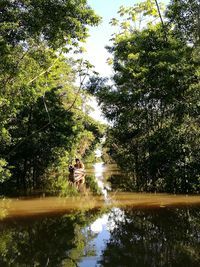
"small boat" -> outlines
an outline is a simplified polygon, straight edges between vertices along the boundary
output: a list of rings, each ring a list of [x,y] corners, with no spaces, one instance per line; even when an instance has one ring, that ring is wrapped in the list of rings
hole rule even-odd
[[[78,182],[82,180],[84,181],[85,175],[85,169],[81,168],[77,169],[75,167],[73,174],[74,178],[74,182]]]

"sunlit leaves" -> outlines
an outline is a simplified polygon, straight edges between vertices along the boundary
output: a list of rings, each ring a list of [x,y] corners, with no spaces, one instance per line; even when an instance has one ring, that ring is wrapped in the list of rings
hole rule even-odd
[[[72,41],[79,41],[87,36],[87,25],[98,25],[100,18],[95,13],[87,4],[85,1],[49,1],[45,0],[39,1],[19,1],[5,2],[2,11],[2,18],[3,24],[1,24],[2,34],[7,42],[14,44],[27,40],[29,37],[33,37],[38,41],[42,39],[46,41],[49,46],[56,48],[63,46]]]
[[[118,13],[121,19],[113,18],[110,23],[113,26],[120,26],[120,34],[115,35],[116,40],[118,36],[119,35],[123,33],[128,32],[126,31],[132,32],[135,30],[137,30],[150,25],[153,23],[158,22],[159,14],[154,0],[148,0],[137,3],[130,7],[120,6]],[[164,9],[164,5],[162,3],[158,3],[160,4],[160,8],[163,12]]]
[[[85,0],[54,1],[48,0],[27,0],[23,1],[15,0],[13,1],[3,1],[1,9],[0,29],[1,33],[0,42],[0,105],[1,109],[0,118],[0,139],[1,143],[0,152],[2,158],[2,174],[10,165],[15,166],[12,170],[13,175],[10,181],[14,184],[8,190],[15,190],[15,186],[19,188],[25,187],[33,188],[41,185],[41,176],[49,166],[59,157],[64,147],[68,153],[75,154],[81,141],[77,139],[78,131],[85,130],[82,119],[75,132],[73,127],[79,118],[84,115],[82,98],[84,81],[93,70],[93,66],[87,61],[81,59],[76,62],[67,58],[67,54],[70,50],[79,55],[85,51],[80,43],[85,41],[88,36],[88,26],[96,26],[100,21],[100,17],[90,8]],[[72,85],[78,77],[80,79],[79,86]],[[89,131],[94,138],[99,135],[98,131],[94,133]],[[72,153],[72,145],[76,147]],[[88,144],[87,150],[91,149]]]
[[[11,175],[11,172],[10,171],[7,167],[8,164],[4,159],[0,158],[0,183],[2,183],[6,181]]]
[[[120,166],[132,173],[129,183],[134,183],[127,190],[133,187],[137,190],[156,190],[172,192],[199,192],[200,188],[198,175],[199,169],[199,140],[200,134],[198,130],[198,109],[199,95],[198,58],[194,53],[193,48],[174,36],[174,31],[169,30],[167,40],[163,38],[161,25],[160,24],[141,30],[119,34],[115,38],[113,46],[109,49],[113,54],[114,85],[110,86],[94,81],[92,88],[96,88],[95,93],[99,99],[105,116],[111,121],[113,127],[109,131],[107,143],[110,153]]]
[[[119,22],[120,21],[115,18],[112,18],[110,22],[111,25],[114,26],[118,26]]]

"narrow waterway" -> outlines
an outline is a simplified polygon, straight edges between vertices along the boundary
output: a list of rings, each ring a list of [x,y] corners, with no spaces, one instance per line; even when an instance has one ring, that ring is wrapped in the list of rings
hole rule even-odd
[[[105,165],[99,162],[93,166],[87,166],[87,175],[94,175],[97,182],[102,192],[102,196],[94,197],[87,195],[76,198],[57,198],[53,197],[47,198],[0,200],[1,219],[0,226],[0,266],[27,267],[45,266],[58,267],[79,266],[83,267],[102,266],[128,266],[145,267],[161,266],[200,267],[200,196],[179,196],[164,194],[144,194],[111,192],[111,187],[107,179],[113,175],[120,175],[119,171],[115,165]]]

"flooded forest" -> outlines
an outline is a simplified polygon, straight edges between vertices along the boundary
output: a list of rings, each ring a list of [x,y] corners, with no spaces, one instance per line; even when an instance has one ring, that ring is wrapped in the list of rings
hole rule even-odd
[[[103,0],[99,10],[98,1],[84,0],[1,0],[0,8],[0,267],[77,267],[109,266],[122,267],[200,267],[200,82],[200,0],[169,0],[164,1],[150,0],[133,1],[125,0],[108,24],[113,30],[108,43],[105,48],[109,56],[107,62],[112,74],[106,77],[97,72],[94,65],[85,57],[85,44],[89,38],[92,27],[96,29],[104,22],[104,12],[111,12],[117,2],[105,4]],[[95,119],[96,109],[100,109],[104,120]]]

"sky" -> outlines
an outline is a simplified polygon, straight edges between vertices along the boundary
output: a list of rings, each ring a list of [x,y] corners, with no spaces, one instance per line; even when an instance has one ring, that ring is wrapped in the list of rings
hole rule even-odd
[[[108,52],[106,51],[105,46],[108,45],[113,33],[115,30],[115,28],[109,24],[110,20],[118,15],[117,13],[121,5],[126,6],[132,6],[137,3],[143,1],[139,0],[88,0],[88,4],[94,9],[97,14],[102,17],[102,23],[97,27],[90,27],[89,31],[90,37],[88,38],[85,46],[87,50],[86,55],[87,59],[95,66],[97,72],[98,72],[103,76],[110,76],[112,73],[111,67],[105,62],[110,56]],[[166,4],[169,3],[169,0],[162,0],[162,2]]]
[[[117,12],[121,5],[127,6],[131,6],[138,1],[130,0],[88,0],[88,4],[93,8],[98,15],[102,17],[102,23],[97,27],[91,27],[89,32],[90,36],[87,40],[86,45],[87,52],[86,54],[88,59],[95,67],[96,71],[100,73],[103,76],[109,76],[112,74],[112,70],[110,66],[105,62],[110,56],[104,46],[109,45],[109,40],[110,40],[115,29],[109,23],[112,18],[117,16]]]
[[[85,47],[87,51],[84,56],[84,58],[90,61],[94,65],[95,69],[100,75],[104,77],[108,77],[112,75],[112,68],[106,62],[110,55],[104,47],[111,44],[109,40],[111,39],[112,35],[116,29],[112,26],[109,23],[112,18],[117,17],[117,13],[121,5],[126,6],[132,6],[136,3],[141,2],[141,0],[88,0],[89,5],[98,15],[102,17],[102,21],[100,25],[96,27],[90,27],[89,30],[90,37],[86,41]],[[95,110],[92,115],[92,117],[105,122],[102,118],[100,110],[95,102],[96,101],[91,101],[90,105],[91,104]],[[162,0],[165,4],[169,3],[169,0]]]

